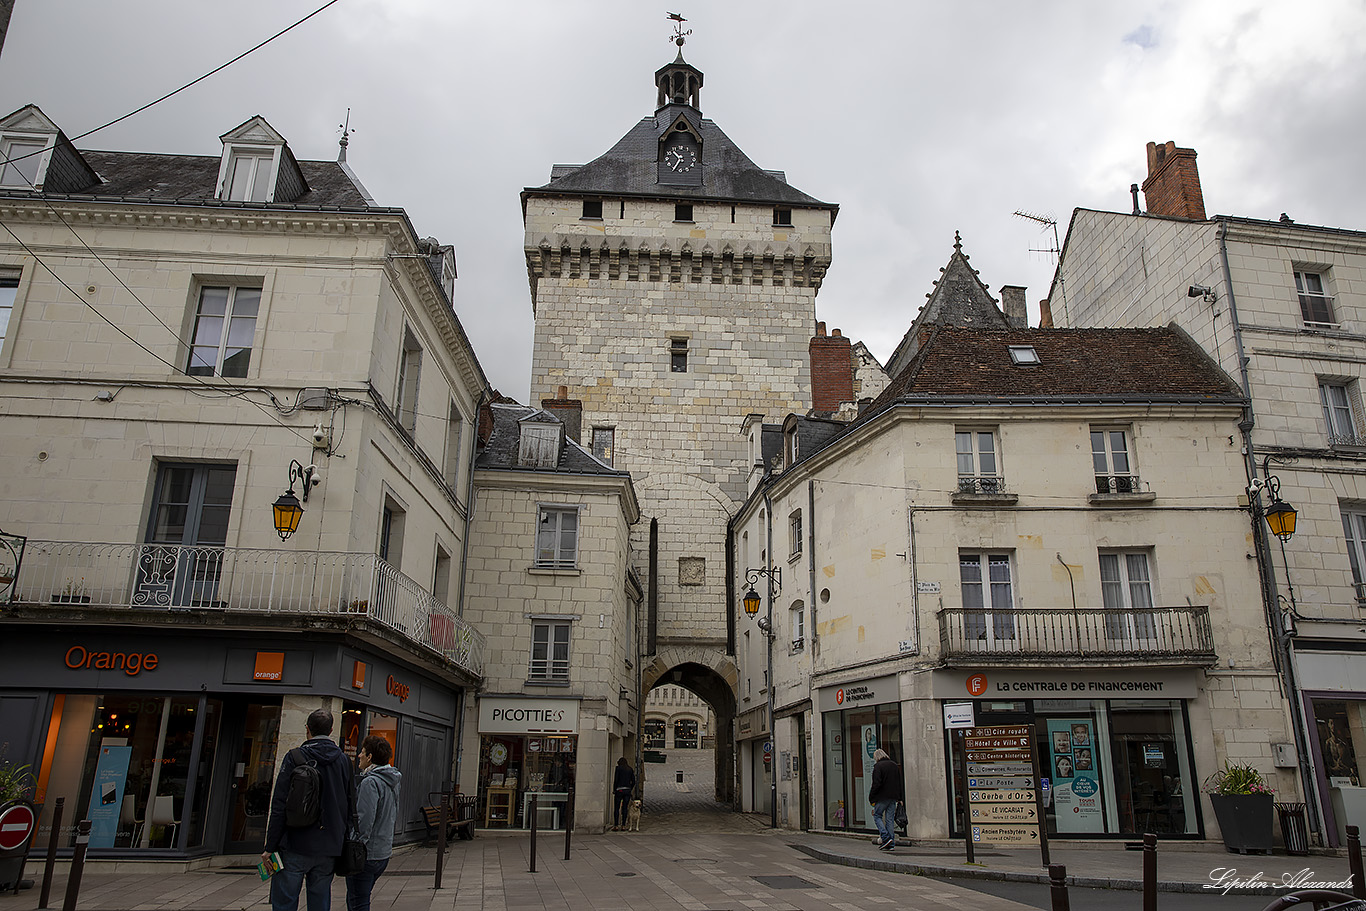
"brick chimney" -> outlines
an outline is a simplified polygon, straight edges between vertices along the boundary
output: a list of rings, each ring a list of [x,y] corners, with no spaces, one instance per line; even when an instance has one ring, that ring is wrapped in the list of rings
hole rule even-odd
[[[1054,328],[1051,306],[1049,299],[1045,298],[1039,302],[1040,310],[1040,319],[1038,328],[1043,329],[1050,329]]]
[[[1028,328],[1026,296],[1026,288],[1022,286],[1003,285],[1000,289],[1005,314],[1011,328]]]
[[[1177,148],[1173,140],[1162,144],[1151,142],[1147,144],[1148,175],[1142,185],[1149,214],[1199,220],[1206,220],[1203,196],[1196,163],[1196,153],[1193,149]]]
[[[835,329],[831,335],[827,336],[825,322],[817,322],[816,334],[809,342],[812,397],[812,410],[817,413],[828,414],[837,411],[841,404],[854,401],[854,367],[851,341],[843,337],[839,329]]]
[[[556,398],[541,399],[541,408],[560,419],[564,423],[566,435],[575,442],[581,442],[582,416],[582,401],[575,399],[569,399],[567,385],[558,387],[558,393]]]

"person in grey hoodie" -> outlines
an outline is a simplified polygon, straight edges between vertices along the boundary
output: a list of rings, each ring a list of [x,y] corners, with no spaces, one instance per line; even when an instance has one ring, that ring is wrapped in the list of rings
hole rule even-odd
[[[366,862],[361,872],[346,875],[347,911],[369,911],[372,890],[376,881],[387,867],[391,856],[402,774],[391,765],[392,748],[384,738],[372,734],[363,741],[359,754],[359,765],[363,774],[358,787],[356,802],[358,825],[357,838],[366,845]]]

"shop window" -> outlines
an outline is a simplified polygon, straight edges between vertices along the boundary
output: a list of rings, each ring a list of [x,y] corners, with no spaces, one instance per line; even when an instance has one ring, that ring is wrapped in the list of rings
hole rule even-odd
[[[571,625],[569,621],[539,620],[533,622],[530,665],[529,670],[529,681],[539,683],[568,683]]]
[[[665,749],[665,735],[666,722],[661,719],[645,720],[643,728],[644,747],[651,749]]]
[[[1353,721],[1359,719],[1358,703],[1313,700],[1314,717],[1317,730],[1320,763],[1331,787],[1358,786],[1361,778],[1352,732],[1354,727]]]
[[[1148,553],[1142,551],[1103,553],[1099,554],[1102,603],[1107,612],[1105,618],[1105,633],[1108,640],[1153,640],[1157,635]]]
[[[970,648],[973,643],[979,643],[985,651],[997,646],[1014,647],[1016,637],[1011,560],[1010,553],[965,553],[960,553],[960,579],[963,609],[964,639]]]
[[[542,736],[505,733],[481,735],[476,816],[481,828],[526,828],[529,822],[531,794],[537,797],[538,829],[560,829],[564,828],[569,794],[576,782],[576,738],[572,736]]]
[[[867,796],[871,781],[874,751],[882,748],[901,764],[900,747],[902,740],[900,709],[897,703],[886,703],[823,713],[823,741],[825,780],[825,828],[838,831],[861,830],[868,832],[875,831]]]
[[[695,719],[677,719],[674,723],[674,749],[697,749],[699,744],[699,725]]]

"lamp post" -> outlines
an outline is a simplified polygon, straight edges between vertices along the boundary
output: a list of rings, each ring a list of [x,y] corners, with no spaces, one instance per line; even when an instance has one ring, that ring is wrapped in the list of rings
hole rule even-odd
[[[1266,553],[1267,573],[1271,598],[1269,602],[1272,631],[1279,655],[1292,717],[1293,731],[1311,831],[1320,833],[1318,810],[1310,765],[1305,731],[1306,721],[1300,699],[1294,664],[1294,651],[1291,644],[1294,620],[1298,617],[1297,606],[1285,546],[1296,531],[1297,510],[1280,496],[1281,484],[1280,478],[1269,473],[1271,460],[1287,461],[1268,454],[1263,460],[1262,471],[1264,479],[1254,478],[1247,491],[1254,518],[1254,528],[1260,528],[1257,517],[1265,519],[1268,528],[1279,540],[1289,596],[1287,609],[1281,606],[1285,600],[1277,590],[1274,562]],[[1261,501],[1263,490],[1271,501],[1263,508]],[[1262,544],[1266,544],[1265,537],[1258,534]]]
[[[758,613],[762,597],[753,589],[760,577],[767,577],[767,616],[758,620],[757,625],[766,638],[766,653],[767,727],[769,748],[770,782],[770,828],[777,829],[777,796],[776,741],[774,724],[775,684],[773,673],[773,645],[774,635],[772,626],[773,604],[776,594],[781,589],[781,568],[774,566],[746,569],[746,580],[749,587],[742,599],[744,610],[752,620]]]
[[[320,483],[322,479],[314,465],[303,466],[298,460],[292,460],[288,470],[289,488],[273,503],[273,517],[275,528],[282,541],[286,540],[296,531],[304,510],[299,498],[294,494],[294,484],[297,479],[302,485],[302,502],[307,503],[310,489]]]

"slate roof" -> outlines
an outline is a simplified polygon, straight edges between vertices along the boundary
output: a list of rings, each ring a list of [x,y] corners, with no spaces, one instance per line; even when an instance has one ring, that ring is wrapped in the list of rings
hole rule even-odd
[[[1148,402],[1234,404],[1244,401],[1240,387],[1182,331],[1174,328],[1046,329],[988,330],[939,325],[909,364],[859,418],[861,424],[900,401],[928,402],[983,401],[1010,403],[1051,402]],[[1009,346],[1032,345],[1041,361],[1035,366],[1015,365],[1010,358]]]
[[[217,205],[242,205],[269,208],[278,204],[254,203],[228,203],[214,198],[222,156],[199,156],[133,152],[81,150],[80,154],[100,177],[101,183],[64,195],[109,198],[133,198],[186,203],[209,203]],[[299,161],[298,165],[309,187],[303,195],[281,207],[371,208],[364,196],[337,162]]]
[[[713,121],[704,118],[688,104],[667,104],[652,116],[644,118],[603,155],[585,165],[569,168],[560,165],[553,169],[550,183],[523,192],[580,195],[673,197],[759,203],[780,203],[837,210],[839,206],[821,201],[787,184],[780,172],[766,171],[751,161]],[[657,158],[659,138],[682,114],[702,136],[702,186],[658,184]]]
[[[534,423],[562,423],[556,416],[542,410],[523,405],[494,403],[488,407],[494,422],[490,434],[475,462],[476,469],[510,470],[545,473],[550,472],[612,476],[629,476],[629,472],[617,470],[596,459],[587,449],[565,436],[556,468],[537,468],[518,465],[520,441],[520,424],[525,418]]]

